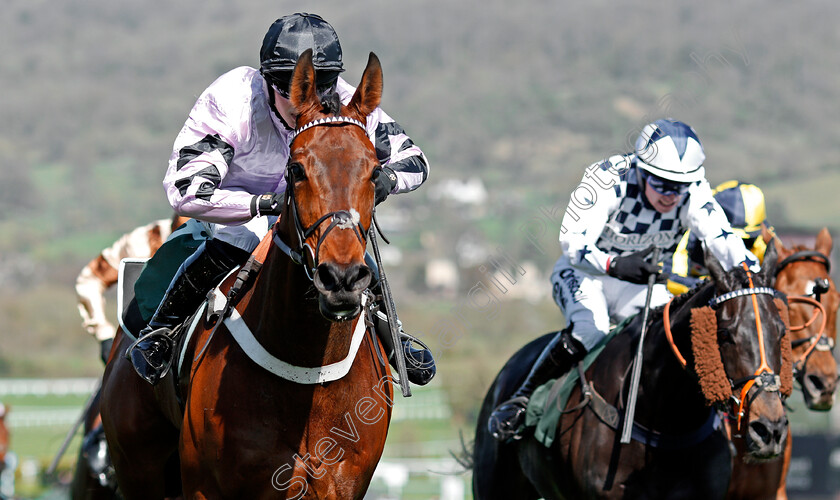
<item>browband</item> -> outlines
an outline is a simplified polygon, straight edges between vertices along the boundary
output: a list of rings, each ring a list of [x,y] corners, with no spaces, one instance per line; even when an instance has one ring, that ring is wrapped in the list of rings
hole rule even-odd
[[[362,128],[367,134],[367,129],[364,123],[356,119],[343,116],[331,116],[328,117],[317,119],[306,124],[295,130],[292,135],[290,142],[299,134],[310,128],[321,125],[328,125],[338,123],[348,123],[356,125]]]
[[[735,290],[713,298],[709,301],[709,305],[713,308],[728,300],[739,297],[758,294],[766,294],[776,296],[778,292],[774,288],[768,287],[754,287],[752,288],[747,288]]]

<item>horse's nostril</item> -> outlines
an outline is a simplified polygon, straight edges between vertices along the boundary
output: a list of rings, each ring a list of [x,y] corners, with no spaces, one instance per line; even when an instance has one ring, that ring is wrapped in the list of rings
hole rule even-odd
[[[351,292],[355,292],[363,289],[368,286],[372,278],[372,274],[369,268],[363,265],[352,265],[345,268],[341,268],[332,264],[325,263],[318,266],[314,282],[317,288],[325,292],[336,292],[340,290]]]
[[[823,392],[825,390],[825,386],[821,378],[815,375],[808,375],[808,379],[810,383],[815,390],[819,392]]]
[[[357,291],[366,288],[369,284],[372,278],[371,270],[367,266],[361,265],[353,266],[347,271],[344,281],[346,289],[350,291]]]
[[[761,442],[766,443],[770,442],[771,435],[770,431],[764,423],[760,422],[753,422],[749,425],[754,434]]]
[[[316,287],[324,291],[333,291],[338,287],[340,279],[335,272],[334,266],[327,264],[322,264],[318,266],[314,279]]]

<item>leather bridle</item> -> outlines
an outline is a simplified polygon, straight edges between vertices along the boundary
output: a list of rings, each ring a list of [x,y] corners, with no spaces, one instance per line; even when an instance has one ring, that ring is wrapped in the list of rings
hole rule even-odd
[[[334,229],[351,229],[364,248],[367,244],[367,231],[361,223],[360,214],[354,209],[333,211],[323,215],[308,227],[304,227],[301,222],[295,196],[295,184],[296,180],[291,168],[287,166],[285,174],[286,182],[285,201],[293,221],[296,244],[295,249],[285,243],[275,229],[273,239],[274,243],[297,264],[303,265],[307,278],[312,282],[319,263],[320,249],[327,235]],[[291,142],[303,132],[317,126],[331,126],[349,124],[358,126],[366,131],[366,126],[362,122],[348,117],[336,116],[315,120],[296,129],[292,136]],[[330,221],[319,237],[314,249],[306,240],[327,220]]]
[[[760,390],[752,397],[751,401],[755,399],[761,391],[768,392],[780,392],[781,386],[779,375],[775,374],[768,364],[764,344],[764,333],[761,321],[756,295],[763,294],[776,297],[782,294],[771,287],[755,287],[752,278],[752,273],[745,263],[741,263],[747,274],[749,287],[729,292],[711,299],[708,305],[714,309],[725,302],[736,298],[750,296],[755,314],[756,330],[758,338],[760,358],[760,365],[752,375],[736,380],[730,380],[730,385],[733,391],[740,390],[739,397],[731,396],[737,408],[737,427],[740,431],[740,423],[744,413],[745,400],[750,389],[755,385]],[[669,301],[663,311],[663,321],[665,334],[675,356],[682,366],[686,367],[687,363],[674,342],[670,324],[670,309],[671,301]]]

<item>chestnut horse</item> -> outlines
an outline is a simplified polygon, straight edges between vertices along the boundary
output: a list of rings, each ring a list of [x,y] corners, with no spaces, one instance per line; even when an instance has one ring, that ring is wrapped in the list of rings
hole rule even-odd
[[[827,228],[823,228],[817,235],[814,248],[808,248],[802,245],[786,248],[778,238],[773,239],[780,260],[776,270],[777,278],[775,288],[788,295],[791,339],[793,351],[793,373],[802,391],[806,406],[813,411],[829,411],[833,405],[837,379],[837,366],[833,353],[833,348],[836,338],[836,317],[840,297],[830,276],[830,258],[833,242]],[[789,436],[783,460],[768,462],[751,462],[746,455],[743,437],[735,435],[731,438],[738,454],[734,457],[732,479],[727,497],[731,499],[787,500],[785,478],[789,467],[793,440]],[[764,239],[769,241],[771,236],[767,233]]]
[[[637,315],[623,331],[612,338],[584,375],[592,391],[585,395],[575,387],[558,422],[555,439],[548,448],[531,435],[506,443],[497,442],[487,431],[486,420],[493,408],[509,397],[551,335],[537,339],[514,355],[497,376],[482,405],[473,452],[473,486],[476,499],[619,499],[724,499],[731,474],[730,444],[711,405],[722,407],[735,400],[732,411],[742,414],[737,424],[747,437],[748,453],[759,460],[778,456],[785,447],[787,420],[780,393],[789,393],[792,382],[789,351],[783,354],[785,328],[780,315],[781,302],[770,287],[774,279],[775,249],[769,249],[761,272],[755,275],[740,267],[726,273],[712,255],[705,258],[712,278],[702,286],[673,300],[668,306],[651,310],[644,348],[644,361],[636,408],[632,442],[623,446],[619,441],[630,369],[639,338],[641,315]],[[618,412],[612,420],[596,409],[610,406]]]
[[[163,382],[154,387],[141,380],[122,356],[108,365],[103,386],[102,416],[121,491],[128,498],[162,498],[166,493],[166,461],[178,455],[185,498],[363,498],[383,450],[393,403],[392,379],[381,347],[360,315],[366,309],[372,272],[364,263],[366,240],[374,206],[372,175],[379,163],[365,126],[366,117],[380,104],[383,73],[378,59],[372,52],[358,89],[346,107],[334,93],[317,96],[311,49],[302,54],[293,73],[290,99],[298,113],[287,169],[286,202],[278,222],[254,253],[262,266],[254,279],[247,279],[228,318],[212,323],[202,314],[187,345],[195,354],[184,359],[188,374],[177,389],[183,396],[184,413],[177,403],[175,384]],[[225,280],[220,290],[226,293],[241,273]],[[130,344],[125,338],[120,338],[120,353]]]

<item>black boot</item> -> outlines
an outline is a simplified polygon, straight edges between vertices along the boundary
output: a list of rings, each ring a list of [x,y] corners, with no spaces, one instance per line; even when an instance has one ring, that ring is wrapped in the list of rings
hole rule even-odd
[[[434,360],[428,347],[416,338],[404,332],[400,321],[398,322],[399,334],[404,354],[408,380],[413,384],[420,386],[428,384],[436,374],[436,368]],[[395,351],[391,334],[387,315],[384,310],[384,304],[380,301],[374,305],[373,315],[374,329],[384,348],[391,366],[396,369]],[[423,348],[417,349],[412,346],[415,342]]]
[[[428,347],[415,337],[403,332],[401,322],[397,321],[406,365],[408,381],[416,385],[421,386],[428,384],[436,374],[436,368],[434,360]],[[374,295],[376,301],[373,306],[372,313],[372,318],[374,329],[383,346],[392,367],[396,370],[395,350],[386,311],[384,305],[384,300],[381,286],[379,270],[372,255],[365,253],[365,261],[374,274],[375,280],[369,289]],[[423,349],[417,349],[412,346],[416,342]]]
[[[556,334],[540,354],[524,381],[509,399],[495,408],[488,419],[488,431],[498,440],[504,442],[521,437],[520,433],[524,426],[526,410],[529,399],[535,389],[550,379],[562,375],[585,356],[586,350],[580,342],[571,336],[571,324],[570,327]]]
[[[113,466],[111,461],[102,425],[101,423],[84,436],[81,446],[82,454],[88,465],[91,476],[97,480],[102,487],[116,488],[116,478]]]
[[[126,355],[131,361],[138,374],[145,380],[154,385],[167,374],[175,354],[175,346],[183,329],[181,325],[188,315],[194,312],[206,297],[208,291],[237,265],[247,260],[248,253],[222,241],[210,239],[203,244],[178,269],[163,298],[147,327],[141,331],[137,342],[127,349]]]

